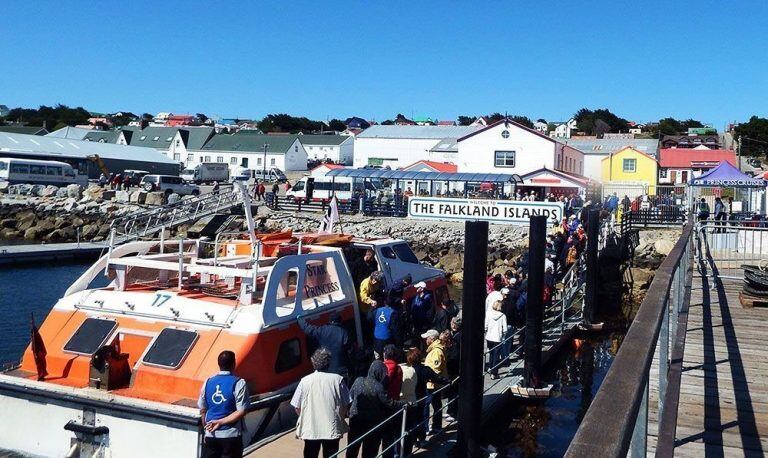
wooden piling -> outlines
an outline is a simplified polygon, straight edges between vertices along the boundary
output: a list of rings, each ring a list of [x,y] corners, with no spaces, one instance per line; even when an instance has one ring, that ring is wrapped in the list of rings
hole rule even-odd
[[[542,331],[543,309],[544,269],[546,242],[547,216],[533,216],[530,218],[527,295],[527,301],[525,309],[526,319],[524,355],[524,375],[523,386],[531,388],[542,388],[542,376],[541,372],[542,360]]]

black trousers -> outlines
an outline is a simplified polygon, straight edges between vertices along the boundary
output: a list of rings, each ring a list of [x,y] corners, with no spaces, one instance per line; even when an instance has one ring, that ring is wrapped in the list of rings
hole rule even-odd
[[[241,436],[229,438],[215,438],[205,437],[204,439],[202,451],[202,458],[240,458],[243,454],[243,445]]]
[[[304,458],[318,458],[322,447],[323,457],[328,458],[339,451],[339,443],[340,439],[331,439],[329,440],[305,440],[304,445],[303,454]]]
[[[348,447],[346,451],[346,458],[357,458],[362,446],[362,458],[372,458],[377,456],[380,448],[382,437],[382,427],[370,432],[362,441]],[[352,417],[350,420],[350,428],[348,436],[348,444],[350,444],[361,436],[370,431],[372,427],[377,425],[379,422],[372,422],[367,419],[362,419],[358,417]]]

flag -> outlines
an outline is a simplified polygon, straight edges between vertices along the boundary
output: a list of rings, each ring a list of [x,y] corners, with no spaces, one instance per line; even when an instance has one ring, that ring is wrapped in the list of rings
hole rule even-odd
[[[35,315],[31,314],[31,348],[35,363],[39,380],[43,380],[48,374],[46,360],[47,352],[42,338],[35,323],[34,316]]]
[[[335,194],[330,200],[326,214],[323,218],[321,223],[319,233],[332,233],[333,231],[334,224],[340,221],[339,215],[338,202]]]

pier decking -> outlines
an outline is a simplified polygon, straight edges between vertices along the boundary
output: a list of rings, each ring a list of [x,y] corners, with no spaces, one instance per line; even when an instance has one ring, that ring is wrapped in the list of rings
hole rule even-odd
[[[81,258],[94,258],[109,247],[105,243],[95,242],[83,242],[81,243],[62,243],[40,244],[9,245],[0,247],[0,265],[23,263],[31,262]]]
[[[737,281],[712,281],[712,277],[703,277],[695,265],[684,352],[674,452],[676,456],[764,456],[768,448],[768,343],[768,308],[743,308],[738,296],[743,284]],[[658,366],[652,366],[649,399],[649,454],[654,454],[658,429],[658,392],[652,388],[658,385]]]

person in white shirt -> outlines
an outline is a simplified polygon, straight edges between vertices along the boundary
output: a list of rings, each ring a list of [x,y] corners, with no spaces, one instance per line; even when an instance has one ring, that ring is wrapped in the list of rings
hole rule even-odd
[[[507,328],[507,321],[506,316],[502,311],[502,301],[497,301],[493,303],[490,311],[487,311],[485,322],[485,337],[487,348],[490,352],[490,356],[487,367],[491,374],[492,379],[498,378],[498,368],[502,360],[503,350],[504,346],[499,344],[503,341]]]
[[[312,355],[311,360],[315,372],[302,378],[297,387],[290,403],[295,409],[299,417],[297,422],[296,433],[297,438],[304,440],[304,457],[317,458],[321,449],[325,458],[338,452],[340,438],[349,431],[345,420],[351,400],[348,389],[342,376],[334,373],[326,372],[331,363],[331,354],[326,348],[320,348]]]
[[[486,316],[488,315],[492,307],[495,302],[503,300],[503,296],[500,290],[502,285],[500,283],[497,289],[488,294],[485,302],[486,312]],[[494,285],[495,288],[498,285]]]

